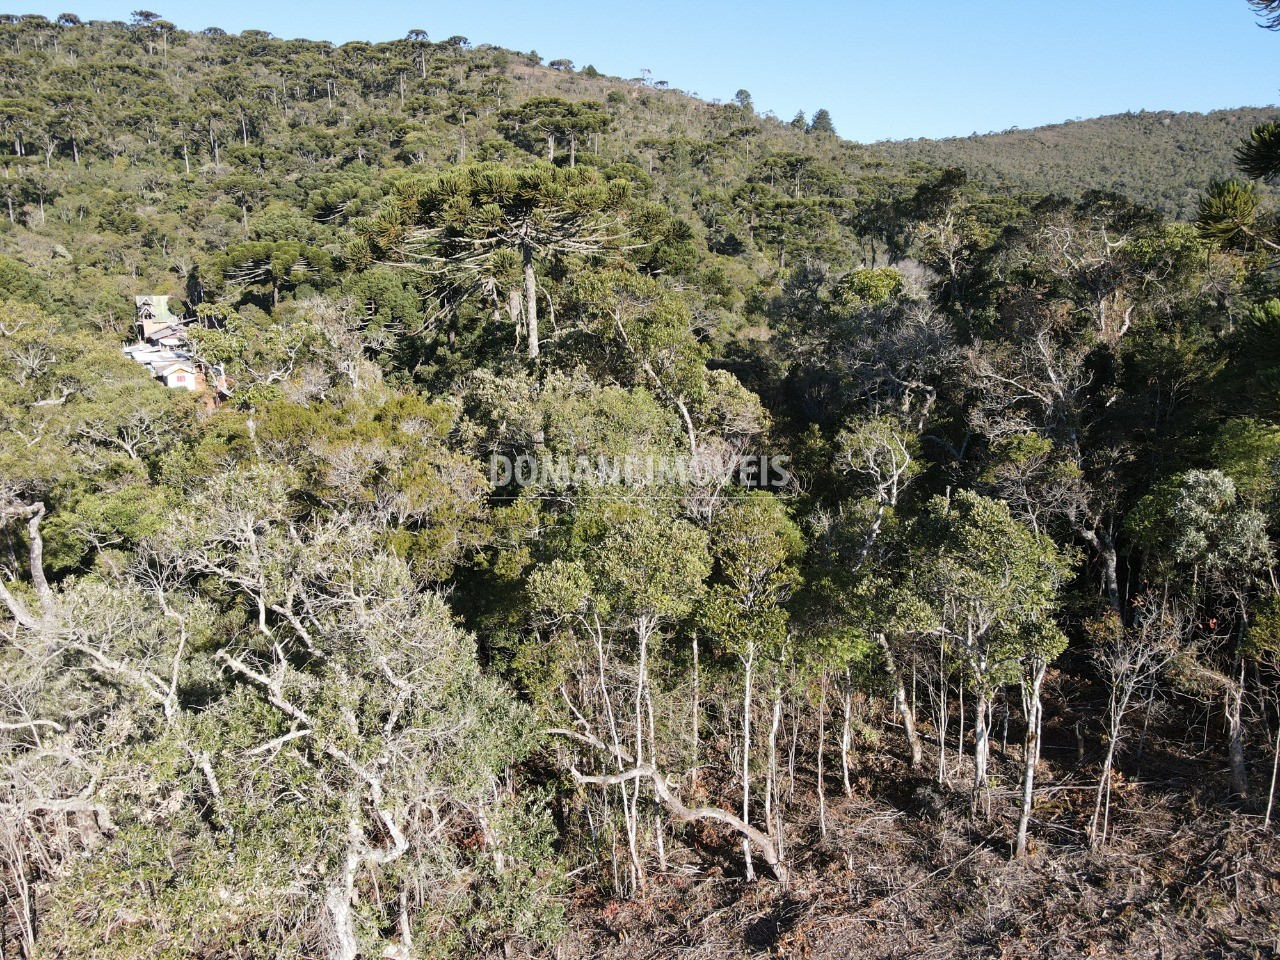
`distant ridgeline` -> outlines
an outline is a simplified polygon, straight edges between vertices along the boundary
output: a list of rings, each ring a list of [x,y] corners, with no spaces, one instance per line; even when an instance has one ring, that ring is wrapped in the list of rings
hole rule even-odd
[[[1093,189],[1114,191],[1179,219],[1194,220],[1199,198],[1208,182],[1237,176],[1233,163],[1234,150],[1256,124],[1280,117],[1280,107],[1244,107],[1207,113],[1142,112],[1114,115],[1030,129],[935,140],[923,139],[879,143],[870,148],[873,154],[893,162],[917,161],[936,166],[961,168],[995,188],[1078,195]],[[1264,186],[1263,193],[1275,191]]]

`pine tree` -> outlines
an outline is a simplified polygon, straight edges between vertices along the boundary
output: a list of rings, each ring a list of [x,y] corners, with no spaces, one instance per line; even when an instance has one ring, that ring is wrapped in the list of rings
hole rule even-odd
[[[836,133],[830,113],[824,108],[820,108],[814,114],[808,128],[810,132],[834,134]]]

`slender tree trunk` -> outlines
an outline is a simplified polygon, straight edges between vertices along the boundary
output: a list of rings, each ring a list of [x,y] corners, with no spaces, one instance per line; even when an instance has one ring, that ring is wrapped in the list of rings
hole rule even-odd
[[[1010,712],[1008,701],[1007,692],[1002,695],[1000,704],[1002,709],[1002,722],[1001,727],[1002,731],[1001,742],[1001,756],[1007,758],[1008,752],[1008,735]]]
[[[1119,612],[1122,607],[1117,570],[1117,556],[1115,547],[1111,535],[1104,535],[1103,562],[1104,584],[1108,598],[1114,610]]]
[[[787,800],[789,804],[794,802],[796,783],[796,771],[797,757],[802,724],[802,717],[798,707],[792,710],[791,717],[791,732],[788,745],[788,783]]]
[[[978,692],[978,701],[975,707],[974,729],[975,733],[973,794],[971,802],[971,812],[976,815],[981,800],[988,783],[989,742],[990,736],[988,727],[989,697],[984,689]]]
[[[1047,667],[1044,663],[1036,663],[1028,699],[1026,738],[1024,742],[1024,770],[1021,812],[1017,835],[1016,856],[1021,857],[1026,856],[1027,836],[1032,811],[1034,794],[1034,782],[1039,746],[1042,713],[1041,704],[1041,691]]]
[[[1245,665],[1241,660],[1238,680],[1232,683],[1226,699],[1228,725],[1230,738],[1229,743],[1229,757],[1233,791],[1239,798],[1247,798],[1249,793],[1248,777],[1243,742],[1243,709],[1245,674]]]
[[[348,849],[341,874],[326,892],[326,905],[333,927],[335,960],[357,960],[359,949],[355,928],[354,912],[352,904],[355,876],[359,861],[360,827],[353,819],[348,826]]]
[[[939,748],[937,769],[938,773],[938,784],[941,785],[947,781],[946,755],[947,744],[946,740],[949,730],[949,682],[945,669],[945,648],[939,643],[939,673],[938,702],[935,715],[937,719],[937,739]]]
[[[852,710],[852,699],[851,680],[846,674],[846,681],[845,688],[842,692],[841,764],[843,787],[846,797],[851,797],[853,792],[849,774],[849,757],[851,742]]]
[[[742,789],[742,819],[744,823],[750,824],[750,761],[752,694],[754,655],[754,648],[750,646],[744,659],[744,687],[742,725],[742,760],[741,767]],[[742,843],[746,878],[752,882],[755,878],[750,841],[744,836]]]
[[[645,742],[644,707],[647,688],[648,656],[648,630],[642,627],[638,634],[639,658],[637,669],[635,716],[635,738],[634,755],[636,764],[643,764],[646,753]],[[638,889],[643,889],[646,884],[645,872],[638,851],[638,842],[640,823],[640,782],[637,778],[631,800],[631,843],[633,847],[633,866],[636,872]]]
[[[911,764],[913,768],[919,768],[922,762],[923,750],[922,742],[916,727],[914,711],[907,694],[904,680],[886,634],[877,634],[877,641],[883,653],[888,671],[894,686],[894,701],[896,710],[902,721],[911,754]]]
[[[613,699],[609,692],[606,670],[606,659],[602,629],[597,621],[592,631],[597,661],[597,679],[609,732],[613,757],[619,771],[624,770],[624,754],[618,722],[613,706]],[[637,889],[642,880],[642,865],[639,858],[636,830],[636,823],[629,797],[626,782],[618,781],[618,787],[623,809],[630,861],[631,891]],[[614,857],[616,874],[616,851]]]
[[[42,608],[47,610],[52,600],[52,593],[43,566],[43,552],[44,546],[41,525],[46,513],[46,506],[42,503],[37,503],[28,509],[27,525],[30,575]]]
[[[508,290],[507,309],[512,326],[515,345],[514,349],[518,352],[520,338],[522,331],[522,299],[520,289],[514,285]]]
[[[549,290],[544,287],[542,291],[546,301],[546,313],[547,319],[551,327],[553,334],[557,332],[558,328],[556,323],[555,306]]]
[[[668,870],[668,863],[664,839],[665,829],[662,817],[660,813],[655,813],[653,817],[655,837],[655,842],[659,860],[659,870],[664,873]]]
[[[700,748],[700,677],[698,636],[695,631],[691,641],[693,674],[692,687],[692,768],[690,783],[696,789],[699,780]]]
[[[1280,772],[1280,725],[1278,723],[1273,754],[1273,765],[1268,796],[1268,801],[1264,821],[1264,830],[1269,828],[1273,811],[1277,784],[1277,777]]]
[[[528,357],[535,360],[538,356],[540,347],[538,323],[537,290],[532,247],[526,246],[523,251],[523,271],[525,302],[525,313]]]
[[[1102,525],[1099,523],[1095,526],[1077,524],[1076,529],[1094,550],[1101,568],[1104,592],[1113,611],[1123,616],[1124,611],[1119,588],[1117,554],[1113,538],[1109,532],[1104,529],[1096,529]]]
[[[777,743],[782,717],[783,700],[781,683],[777,683],[774,690],[771,723],[768,740],[768,765],[765,814],[766,822],[766,831],[774,842],[780,856],[783,856],[782,819],[780,805]]]
[[[677,409],[685,426],[691,456],[696,456],[697,450],[697,434],[687,405],[681,396],[672,392],[663,382],[652,365],[648,360],[637,357],[646,373],[654,384],[660,395],[671,402]],[[617,326],[619,330],[623,329],[620,321]]]
[[[1113,766],[1116,746],[1118,738],[1118,730],[1113,723],[1110,738],[1095,797],[1095,807],[1090,824],[1089,831],[1090,846],[1094,849],[1099,848],[1105,841],[1105,836],[1099,833],[1104,803],[1109,806],[1111,771]]]
[[[817,788],[819,811],[820,836],[825,837],[827,833],[827,827],[824,770],[827,675],[825,668],[821,671],[820,684],[819,721],[817,752]]]
[[[400,931],[401,943],[406,954],[411,954],[413,946],[412,929],[408,908],[409,894],[408,888],[401,889],[399,919],[398,923]]]

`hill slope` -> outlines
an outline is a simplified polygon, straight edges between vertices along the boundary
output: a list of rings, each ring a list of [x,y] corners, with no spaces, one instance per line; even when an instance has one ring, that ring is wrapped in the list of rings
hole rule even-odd
[[[15,94],[0,100],[0,252],[24,261],[51,287],[54,299],[82,317],[129,309],[129,293],[137,287],[198,301],[209,292],[210,256],[240,241],[304,240],[337,256],[348,221],[368,213],[395,177],[471,161],[526,162],[547,156],[547,130],[534,130],[566,102],[586,104],[606,123],[571,146],[568,134],[553,137],[554,162],[590,167],[634,183],[645,197],[691,223],[698,242],[728,260],[722,267],[760,276],[818,243],[835,262],[856,256],[855,198],[872,199],[890,189],[882,161],[867,165],[863,149],[827,133],[807,131],[734,105],[713,105],[662,85],[543,65],[538,56],[450,38],[434,43],[418,30],[403,40],[374,44],[284,40],[256,30],[232,36],[214,28],[198,33],[113,23],[55,24],[39,16],[0,22],[1,68]],[[810,212],[810,229],[780,230],[780,215],[801,206]],[[533,99],[542,103],[542,115],[511,115]]]
[[[1207,113],[1146,112],[1121,114],[1030,129],[939,140],[925,139],[878,143],[869,149],[875,155],[891,161],[917,161],[932,165],[961,167],[996,188],[1077,195],[1092,189],[1110,190],[1184,220],[1193,217],[1198,197],[1208,182],[1233,176],[1233,149],[1255,124],[1276,117],[1280,107],[1243,107]]]

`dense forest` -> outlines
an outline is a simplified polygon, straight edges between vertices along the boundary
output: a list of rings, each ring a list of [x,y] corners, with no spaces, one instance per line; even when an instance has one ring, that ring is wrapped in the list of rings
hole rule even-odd
[[[1077,195],[1093,190],[1111,190],[1177,219],[1194,220],[1205,183],[1233,176],[1235,147],[1254,127],[1275,117],[1280,108],[1239,108],[1208,113],[1138,112],[1075,121],[1043,127],[937,140],[924,139],[879,143],[870,148],[872,154],[896,162],[916,161],[940,167],[960,167],[993,189]],[[1274,188],[1263,184],[1263,193],[1274,194]]]
[[[1059,956],[1266,957],[1279,951],[1280,581],[1280,225],[1268,186],[1280,180],[1280,119],[1227,123],[1190,207],[1184,169],[1110,192],[1022,160],[972,176],[973,157],[908,155],[842,141],[825,109],[787,121],[756,113],[749,93],[711,104],[664,84],[414,30],[397,42],[342,44],[183,29],[141,10],[127,23],[0,17],[0,705],[0,957],[217,958]],[[140,336],[199,376],[200,390],[172,389],[132,351]],[[1173,118],[1167,129],[1197,154],[1214,129]]]

